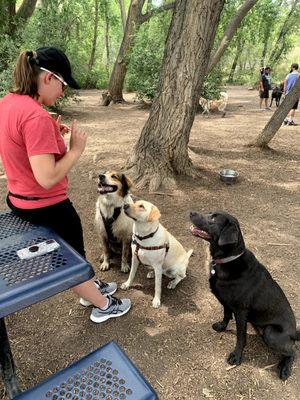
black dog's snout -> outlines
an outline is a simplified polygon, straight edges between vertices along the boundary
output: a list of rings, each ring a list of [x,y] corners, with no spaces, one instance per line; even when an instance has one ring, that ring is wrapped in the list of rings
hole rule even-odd
[[[190,218],[195,217],[197,214],[197,212],[193,211],[191,211],[190,214]]]

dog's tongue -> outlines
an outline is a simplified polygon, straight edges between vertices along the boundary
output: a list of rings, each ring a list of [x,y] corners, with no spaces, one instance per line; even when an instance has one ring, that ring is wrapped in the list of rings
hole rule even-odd
[[[211,237],[208,233],[202,230],[201,230],[195,226],[193,224],[190,228],[191,233],[195,236],[199,236],[198,237],[206,239],[210,239]]]

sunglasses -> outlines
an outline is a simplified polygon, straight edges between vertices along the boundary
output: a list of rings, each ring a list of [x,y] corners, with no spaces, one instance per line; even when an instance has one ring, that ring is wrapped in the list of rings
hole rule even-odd
[[[62,85],[62,90],[64,91],[68,85],[61,77],[49,70],[45,68],[41,67],[40,66],[40,70],[42,70],[53,75],[56,79],[60,81]]]

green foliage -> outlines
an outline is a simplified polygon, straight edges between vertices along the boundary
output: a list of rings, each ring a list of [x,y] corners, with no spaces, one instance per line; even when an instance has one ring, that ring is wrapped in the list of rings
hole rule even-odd
[[[4,2],[0,2],[0,15],[2,22],[0,26],[0,95],[6,94],[12,84],[12,74],[16,59],[20,50],[33,49],[43,46],[56,46],[65,51],[71,62],[74,76],[82,88],[106,88],[123,36],[119,0],[43,0],[27,23],[20,20],[13,21],[17,26],[17,31],[12,35],[7,35],[9,23],[6,17],[7,10],[3,8]],[[237,57],[237,65],[233,75],[233,82],[241,84],[256,82],[260,66],[269,62],[270,57],[274,59],[272,73],[274,83],[284,78],[291,63],[299,60],[287,58],[290,51],[299,44],[300,12],[299,4],[288,19],[294,0],[260,0],[250,11],[242,22],[231,43],[218,65],[204,83],[202,95],[208,98],[216,98],[223,83],[228,77],[232,69],[233,62]],[[141,98],[145,97],[151,99],[155,96],[164,52],[164,47],[172,12],[165,12],[157,15],[142,25],[138,33],[129,62],[128,72],[125,83],[127,90],[135,90]],[[215,51],[220,41],[231,19],[244,0],[231,0],[225,2],[214,46]],[[91,63],[95,18],[96,1],[99,9],[99,24],[97,32],[98,36],[94,62]],[[107,52],[105,46],[105,7],[107,7],[109,28],[109,58],[107,61]],[[155,6],[162,5],[161,0],[151,3]],[[127,11],[131,0],[125,0]],[[145,1],[144,13],[148,3]],[[22,4],[21,0],[16,5]]]
[[[143,98],[153,99],[156,93],[159,78],[165,43],[170,17],[168,14],[161,14],[156,17],[153,17],[149,22],[141,26],[130,59],[127,76],[127,89],[137,92],[138,97],[142,99]]]

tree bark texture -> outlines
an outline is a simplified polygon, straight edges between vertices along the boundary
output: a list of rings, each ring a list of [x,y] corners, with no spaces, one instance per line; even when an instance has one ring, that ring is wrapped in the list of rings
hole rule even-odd
[[[291,91],[280,105],[276,110],[271,118],[263,130],[259,135],[256,140],[254,145],[263,148],[267,148],[269,143],[275,135],[281,126],[284,120],[288,113],[299,98],[300,96],[300,78],[299,78]]]
[[[241,23],[243,19],[252,7],[256,4],[258,0],[246,0],[242,6],[238,10],[234,17],[233,17],[222,38],[220,44],[218,48],[211,58],[207,70],[208,75],[214,67],[220,60],[225,51],[229,45],[231,40]]]
[[[156,190],[160,185],[169,188],[175,186],[174,174],[186,174],[193,175],[194,171],[191,161],[188,155],[188,145],[191,129],[194,119],[197,105],[211,50],[219,21],[221,11],[224,5],[224,0],[177,0],[167,39],[157,95],[153,102],[149,117],[143,129],[140,137],[134,149],[134,153],[126,166],[133,168],[133,177],[138,183],[138,187],[149,185],[150,191]]]

